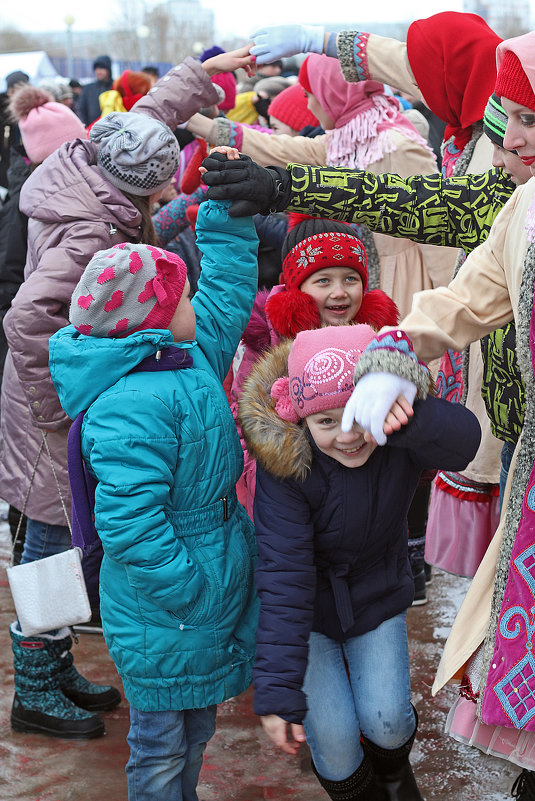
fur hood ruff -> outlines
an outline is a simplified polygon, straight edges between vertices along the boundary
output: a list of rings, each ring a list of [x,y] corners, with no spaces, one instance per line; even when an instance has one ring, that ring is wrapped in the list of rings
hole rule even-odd
[[[239,406],[239,418],[250,455],[254,457],[263,468],[279,479],[291,478],[304,481],[310,470],[312,462],[312,449],[304,423],[294,424],[280,418],[275,411],[275,404],[271,397],[271,387],[277,379],[288,375],[288,358],[293,340],[284,340],[281,344],[271,350],[255,364],[244,384]]]

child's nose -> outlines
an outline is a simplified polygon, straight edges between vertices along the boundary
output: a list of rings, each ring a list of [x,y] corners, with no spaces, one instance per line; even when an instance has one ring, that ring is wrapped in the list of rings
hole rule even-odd
[[[353,442],[357,436],[357,432],[353,429],[348,432],[343,432],[341,429],[337,436],[338,441],[342,444],[347,444]]]
[[[334,297],[346,296],[346,289],[343,284],[335,284],[330,294]]]

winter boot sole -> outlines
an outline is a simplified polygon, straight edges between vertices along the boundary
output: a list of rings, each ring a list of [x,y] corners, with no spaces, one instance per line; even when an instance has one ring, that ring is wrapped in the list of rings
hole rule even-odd
[[[35,710],[26,710],[15,700],[11,714],[11,728],[15,731],[26,733],[37,733],[65,739],[91,739],[105,735],[105,722],[96,715],[80,720],[72,720],[57,718]]]

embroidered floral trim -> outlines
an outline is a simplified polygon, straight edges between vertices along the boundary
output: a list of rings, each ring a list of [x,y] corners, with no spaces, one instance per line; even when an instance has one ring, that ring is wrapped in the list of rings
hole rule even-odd
[[[369,79],[368,65],[366,52],[369,33],[354,31],[341,31],[337,37],[337,47],[341,70],[346,81],[350,83],[355,83],[360,81]]]
[[[351,31],[343,31],[338,34],[337,41],[338,56],[342,72],[346,81],[352,83],[371,79],[370,78],[367,56],[367,46],[370,33],[365,32]]]
[[[241,126],[223,117],[218,117],[214,120],[213,124],[215,131],[214,140],[214,146],[230,146],[240,149],[243,142],[243,135]]]

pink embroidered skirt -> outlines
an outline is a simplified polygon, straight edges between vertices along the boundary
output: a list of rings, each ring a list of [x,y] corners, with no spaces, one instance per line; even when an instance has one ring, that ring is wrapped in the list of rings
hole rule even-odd
[[[487,754],[505,759],[521,767],[532,771],[535,770],[535,733],[502,726],[489,725],[481,722],[476,715],[476,706],[479,694],[482,654],[481,647],[469,661],[460,688],[460,694],[449,712],[444,730],[455,740],[477,748]]]
[[[474,484],[459,474],[440,472],[435,479],[430,501],[426,534],[425,559],[430,564],[451,573],[465,577],[473,577],[499,523],[499,486],[494,484]]]

